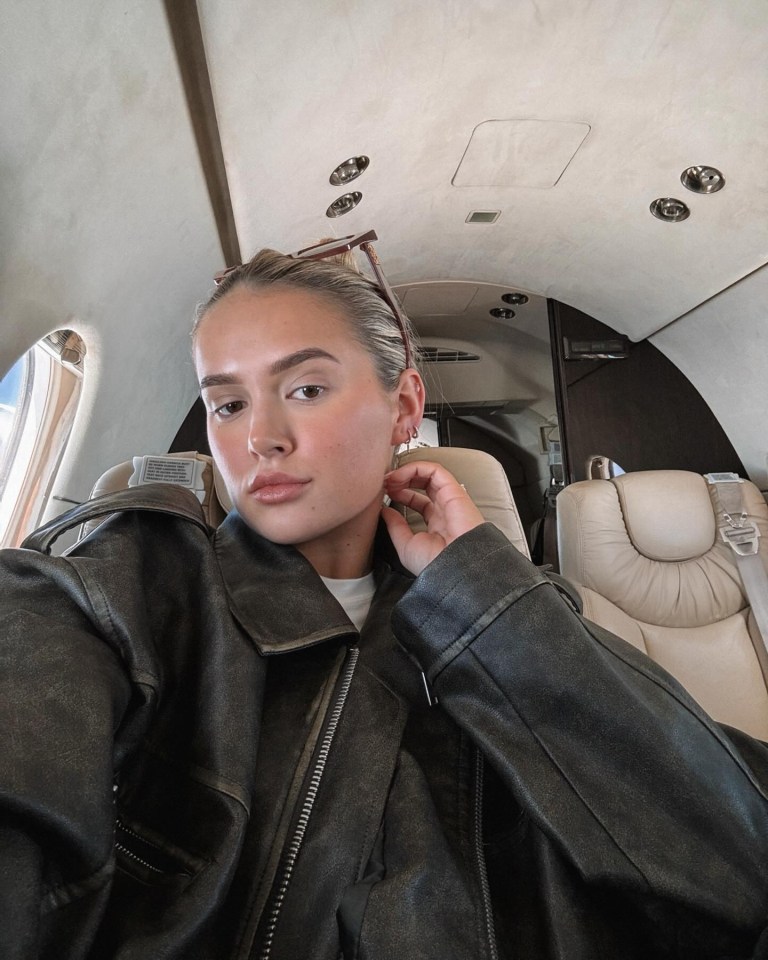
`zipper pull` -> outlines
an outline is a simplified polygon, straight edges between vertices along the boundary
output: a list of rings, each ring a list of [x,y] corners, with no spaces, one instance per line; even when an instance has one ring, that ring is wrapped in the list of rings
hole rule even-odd
[[[401,642],[399,642],[400,649],[411,662],[421,675],[423,687],[429,707],[436,706],[439,702],[431,687],[424,671],[415,655]]]
[[[420,671],[427,700],[429,706],[431,707],[436,706],[439,702],[431,687],[424,671]]]

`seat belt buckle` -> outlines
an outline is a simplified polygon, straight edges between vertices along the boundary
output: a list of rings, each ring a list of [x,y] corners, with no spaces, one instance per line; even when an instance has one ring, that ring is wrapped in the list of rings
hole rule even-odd
[[[755,523],[750,522],[739,525],[725,525],[720,527],[721,536],[724,542],[728,543],[737,555],[742,556],[756,555],[759,551],[759,543],[760,531]]]

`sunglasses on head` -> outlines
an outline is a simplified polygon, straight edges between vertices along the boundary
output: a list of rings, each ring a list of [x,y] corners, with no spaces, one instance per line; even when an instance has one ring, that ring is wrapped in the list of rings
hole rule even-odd
[[[296,259],[320,260],[335,257],[359,247],[362,252],[366,254],[377,283],[381,297],[391,309],[400,331],[404,347],[406,368],[411,367],[412,358],[407,335],[405,319],[394,294],[381,268],[379,260],[371,242],[378,239],[374,229],[366,232],[319,243],[302,249],[286,256]],[[218,285],[231,273],[242,265],[237,264],[215,275],[214,282]]]

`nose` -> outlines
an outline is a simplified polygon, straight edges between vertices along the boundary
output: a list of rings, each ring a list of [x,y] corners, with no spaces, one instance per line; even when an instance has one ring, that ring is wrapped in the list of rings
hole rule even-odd
[[[261,457],[283,456],[291,452],[293,445],[287,426],[276,411],[260,411],[253,408],[250,420],[248,438],[248,450],[251,455]]]

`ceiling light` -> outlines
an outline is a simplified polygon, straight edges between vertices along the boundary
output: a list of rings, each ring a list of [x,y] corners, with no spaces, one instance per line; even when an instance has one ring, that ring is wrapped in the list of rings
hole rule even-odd
[[[506,293],[501,296],[502,301],[511,305],[523,305],[527,303],[529,299],[527,295],[520,293]]]
[[[709,194],[717,192],[725,186],[725,180],[723,174],[716,168],[698,165],[687,168],[681,175],[681,182],[687,189],[700,194]]]
[[[690,214],[690,210],[684,202],[674,198],[666,197],[656,199],[650,206],[650,210],[654,217],[667,222],[679,222],[688,218]]]
[[[349,212],[356,207],[362,198],[362,193],[356,191],[342,195],[338,198],[330,205],[326,211],[326,216],[330,218],[340,217]]]
[[[330,184],[336,186],[343,185],[359,177],[368,168],[370,161],[367,156],[362,155],[348,159],[336,167],[330,176],[329,180]]]
[[[511,319],[515,317],[515,311],[508,308],[495,307],[489,311],[491,316],[501,319]]]

